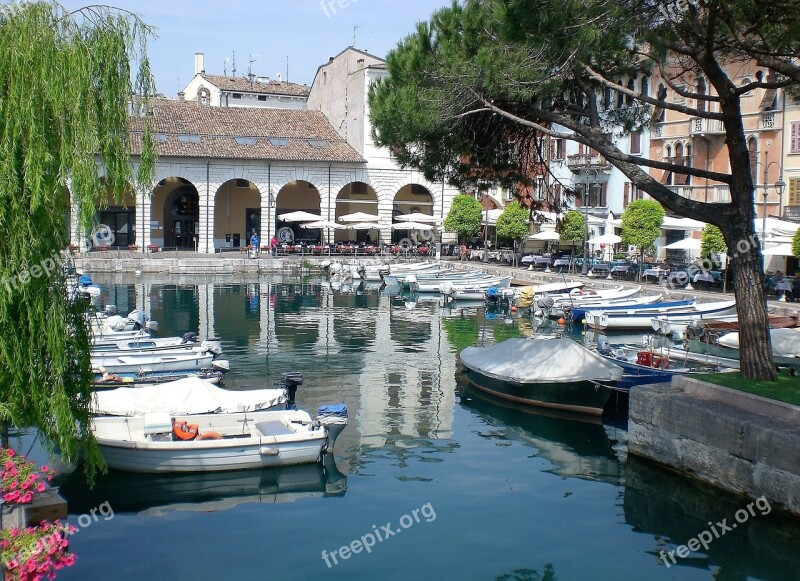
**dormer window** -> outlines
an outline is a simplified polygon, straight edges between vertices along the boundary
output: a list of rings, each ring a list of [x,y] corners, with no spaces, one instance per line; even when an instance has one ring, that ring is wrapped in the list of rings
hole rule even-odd
[[[210,91],[205,87],[199,87],[197,94],[197,100],[199,104],[204,105],[210,105]]]

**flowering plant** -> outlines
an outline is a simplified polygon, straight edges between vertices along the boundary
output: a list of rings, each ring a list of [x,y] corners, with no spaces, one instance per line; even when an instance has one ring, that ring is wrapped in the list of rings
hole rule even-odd
[[[51,480],[53,476],[53,472],[48,466],[44,466],[40,469],[32,462],[23,456],[16,454],[11,448],[0,450],[0,486],[4,502],[22,504],[31,502],[35,491],[41,492],[45,490],[45,485],[42,479]]]
[[[46,575],[50,579],[55,578],[55,571],[72,565],[76,557],[68,552],[68,536],[76,529],[68,525],[63,525],[58,522],[44,521],[35,527],[3,529],[0,533],[0,557],[7,578],[16,581],[38,581]]]

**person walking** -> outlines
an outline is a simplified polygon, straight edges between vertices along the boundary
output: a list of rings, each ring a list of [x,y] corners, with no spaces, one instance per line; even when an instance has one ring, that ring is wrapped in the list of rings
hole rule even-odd
[[[252,252],[252,257],[258,257],[260,249],[259,244],[259,238],[257,232],[253,230],[250,240],[250,244]]]
[[[278,240],[275,234],[274,236],[274,233],[270,241],[270,248],[272,256],[275,257],[277,253],[278,244]]]

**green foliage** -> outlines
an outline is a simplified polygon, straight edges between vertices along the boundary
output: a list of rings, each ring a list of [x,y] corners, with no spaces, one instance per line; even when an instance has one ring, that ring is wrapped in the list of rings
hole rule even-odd
[[[727,251],[727,245],[720,229],[713,225],[709,224],[703,230],[701,244],[701,256],[705,257],[712,253],[719,253]]]
[[[514,201],[505,208],[502,214],[498,218],[496,226],[498,238],[504,240],[517,241],[521,240],[531,232],[528,224],[530,213],[528,209],[517,201]]]
[[[652,254],[654,250],[654,242],[660,235],[660,229],[665,213],[663,208],[656,200],[642,199],[631,202],[622,215],[621,224],[621,236],[623,244],[634,245],[641,249],[644,254]]]
[[[560,231],[560,239],[566,241],[576,241],[583,240],[586,232],[584,215],[576,210],[569,210],[564,216],[561,222]]]
[[[792,252],[795,258],[800,258],[800,230],[798,230],[792,239]]]
[[[36,426],[47,444],[56,445],[69,460],[76,460],[82,451],[90,478],[103,463],[89,427],[90,386],[89,333],[85,304],[68,300],[61,254],[67,242],[63,220],[64,192],[68,188],[83,225],[87,229],[109,186],[117,196],[133,182],[151,183],[155,158],[145,119],[140,170],[134,181],[130,160],[128,104],[144,112],[153,87],[144,45],[150,30],[132,15],[97,6],[71,14],[52,1],[0,6],[0,148],[0,367],[0,402],[15,426]],[[136,59],[140,63],[132,83],[130,62]],[[99,176],[97,161],[102,161],[104,177]]]
[[[444,222],[444,227],[446,231],[457,233],[460,240],[474,236],[477,234],[481,226],[483,213],[480,202],[470,195],[461,194],[454,197],[450,210]]]

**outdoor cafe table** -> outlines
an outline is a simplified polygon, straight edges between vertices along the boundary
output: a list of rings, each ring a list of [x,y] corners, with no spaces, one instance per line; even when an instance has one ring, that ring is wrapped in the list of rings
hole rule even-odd
[[[654,277],[658,280],[660,277],[668,275],[670,271],[666,269],[656,268],[648,268],[643,271],[642,276],[643,278]]]
[[[550,265],[551,261],[550,257],[538,256],[532,255],[522,257],[521,264],[538,265]]]
[[[553,267],[557,267],[570,266],[572,261],[568,258],[557,258],[553,263]]]

